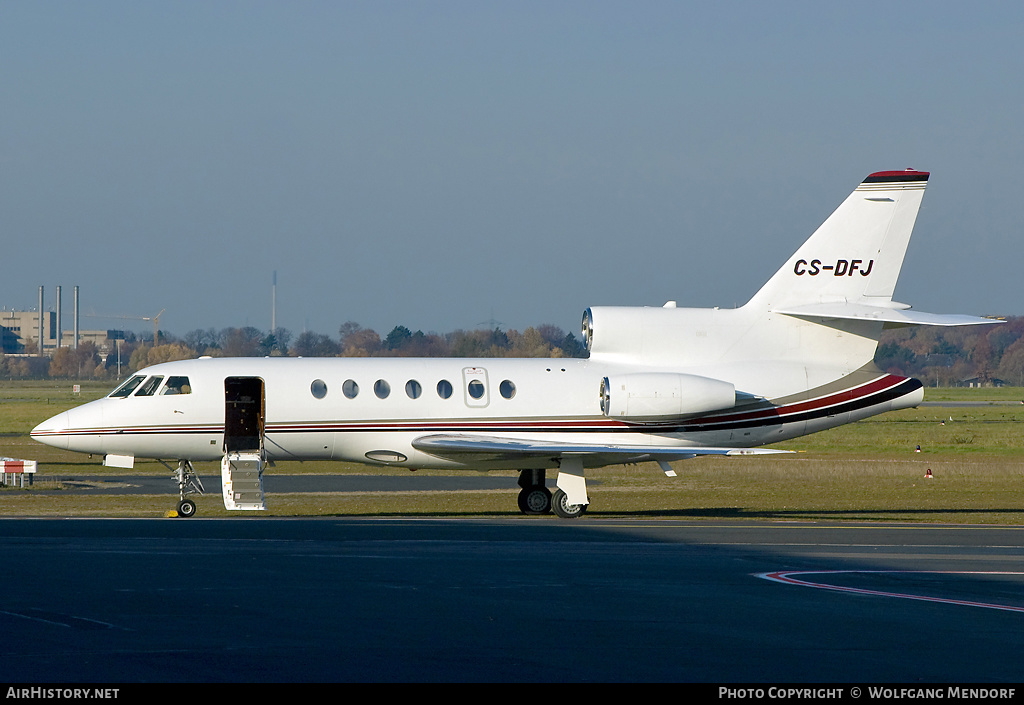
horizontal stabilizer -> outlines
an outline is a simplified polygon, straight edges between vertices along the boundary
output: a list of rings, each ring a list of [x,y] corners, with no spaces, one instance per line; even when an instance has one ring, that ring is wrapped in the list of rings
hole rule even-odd
[[[936,314],[899,309],[888,306],[878,306],[869,304],[841,302],[843,303],[817,303],[773,309],[773,312],[800,318],[817,318],[884,322],[887,327],[897,327],[918,325],[941,326],[956,326],[1001,323],[1006,322],[998,319],[952,314]]]
[[[558,458],[564,455],[584,456],[588,464],[596,465],[634,462],[682,460],[704,455],[719,455],[730,456],[787,453],[792,451],[752,448],[607,445],[512,439],[508,438],[454,434],[450,435],[439,434],[416,438],[412,444],[416,449],[437,456],[460,460],[508,460],[532,458]]]

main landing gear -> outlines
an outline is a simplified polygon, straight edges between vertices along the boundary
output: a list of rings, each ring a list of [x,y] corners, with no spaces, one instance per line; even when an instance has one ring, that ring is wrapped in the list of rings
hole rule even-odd
[[[587,504],[570,504],[566,493],[562,489],[557,489],[552,498],[552,509],[557,516],[566,519],[577,518],[583,515],[586,511],[589,505]]]
[[[539,515],[549,513],[552,508],[552,495],[545,485],[545,470],[525,470],[520,473],[518,484],[523,488],[518,495],[518,505],[521,512],[528,515]]]
[[[528,515],[540,515],[552,512],[562,518],[577,518],[587,511],[588,503],[573,504],[569,502],[567,493],[561,488],[555,490],[554,494],[545,486],[546,474],[545,470],[521,470],[518,483],[522,489],[518,496],[518,505],[521,512]]]

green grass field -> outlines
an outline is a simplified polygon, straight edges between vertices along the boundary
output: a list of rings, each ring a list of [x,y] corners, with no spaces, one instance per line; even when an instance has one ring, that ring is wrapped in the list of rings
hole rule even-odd
[[[672,464],[679,476],[667,479],[654,463],[587,471],[592,504],[587,516],[600,517],[928,522],[995,524],[1024,524],[1024,409],[1024,388],[995,389],[928,389],[925,401],[994,403],[977,406],[928,406],[895,412],[780,444],[796,454],[765,457],[701,458]],[[39,381],[33,382],[0,382],[0,455],[38,460],[41,468],[32,489],[0,489],[0,516],[162,516],[176,504],[175,487],[168,478],[168,495],[87,496],[71,492],[39,493],[118,474],[171,476],[160,463],[141,461],[130,472],[101,467],[99,458],[63,452],[35,443],[26,435],[35,424],[65,409],[104,395],[113,385],[84,382],[80,396],[72,394],[70,382]],[[257,516],[516,516],[516,473],[507,472],[507,491],[280,494],[267,496],[268,510]],[[280,463],[268,473],[300,473],[407,474],[406,470],[319,461],[315,463]],[[200,517],[237,516],[224,511],[217,488],[207,488],[211,493],[197,499]],[[219,473],[213,463],[199,469],[202,475]],[[418,471],[422,474],[450,474],[437,471]]]

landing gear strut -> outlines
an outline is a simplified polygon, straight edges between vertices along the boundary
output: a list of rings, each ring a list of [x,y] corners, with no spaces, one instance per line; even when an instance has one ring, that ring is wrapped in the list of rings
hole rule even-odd
[[[199,477],[196,473],[190,461],[186,460],[179,460],[175,476],[171,479],[177,480],[180,500],[177,509],[179,517],[185,518],[193,516],[197,510],[194,500],[186,499],[186,495],[195,494],[204,494],[205,490]]]
[[[590,501],[587,493],[582,458],[577,455],[563,455],[559,461],[559,473],[556,481],[557,489],[552,501],[552,509],[559,517],[567,519],[578,518],[586,511]]]
[[[518,504],[520,511],[528,515],[537,515],[549,513],[552,507],[552,495],[545,485],[545,470],[527,470],[521,471],[518,483],[522,488],[518,496]]]

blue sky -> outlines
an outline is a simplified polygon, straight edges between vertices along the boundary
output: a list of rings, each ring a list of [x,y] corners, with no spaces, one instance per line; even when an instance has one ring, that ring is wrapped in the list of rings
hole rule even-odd
[[[240,325],[270,328],[271,278],[277,271],[277,323],[297,333],[308,329],[336,336],[339,324],[351,320],[385,333],[396,325],[440,333],[496,319],[509,329],[550,322],[575,333],[582,310],[590,305],[734,306],[744,303],[869,172],[911,167],[933,173],[895,297],[922,311],[1024,315],[1019,272],[1024,259],[1021,197],[1024,4],[929,2],[267,2],[4,2],[0,4],[0,225],[4,247],[0,307],[32,308],[43,284],[49,309],[58,284],[70,317],[71,288],[79,284],[85,314],[150,316],[166,308],[160,327],[173,333]],[[117,320],[83,318],[84,328],[119,327]]]

